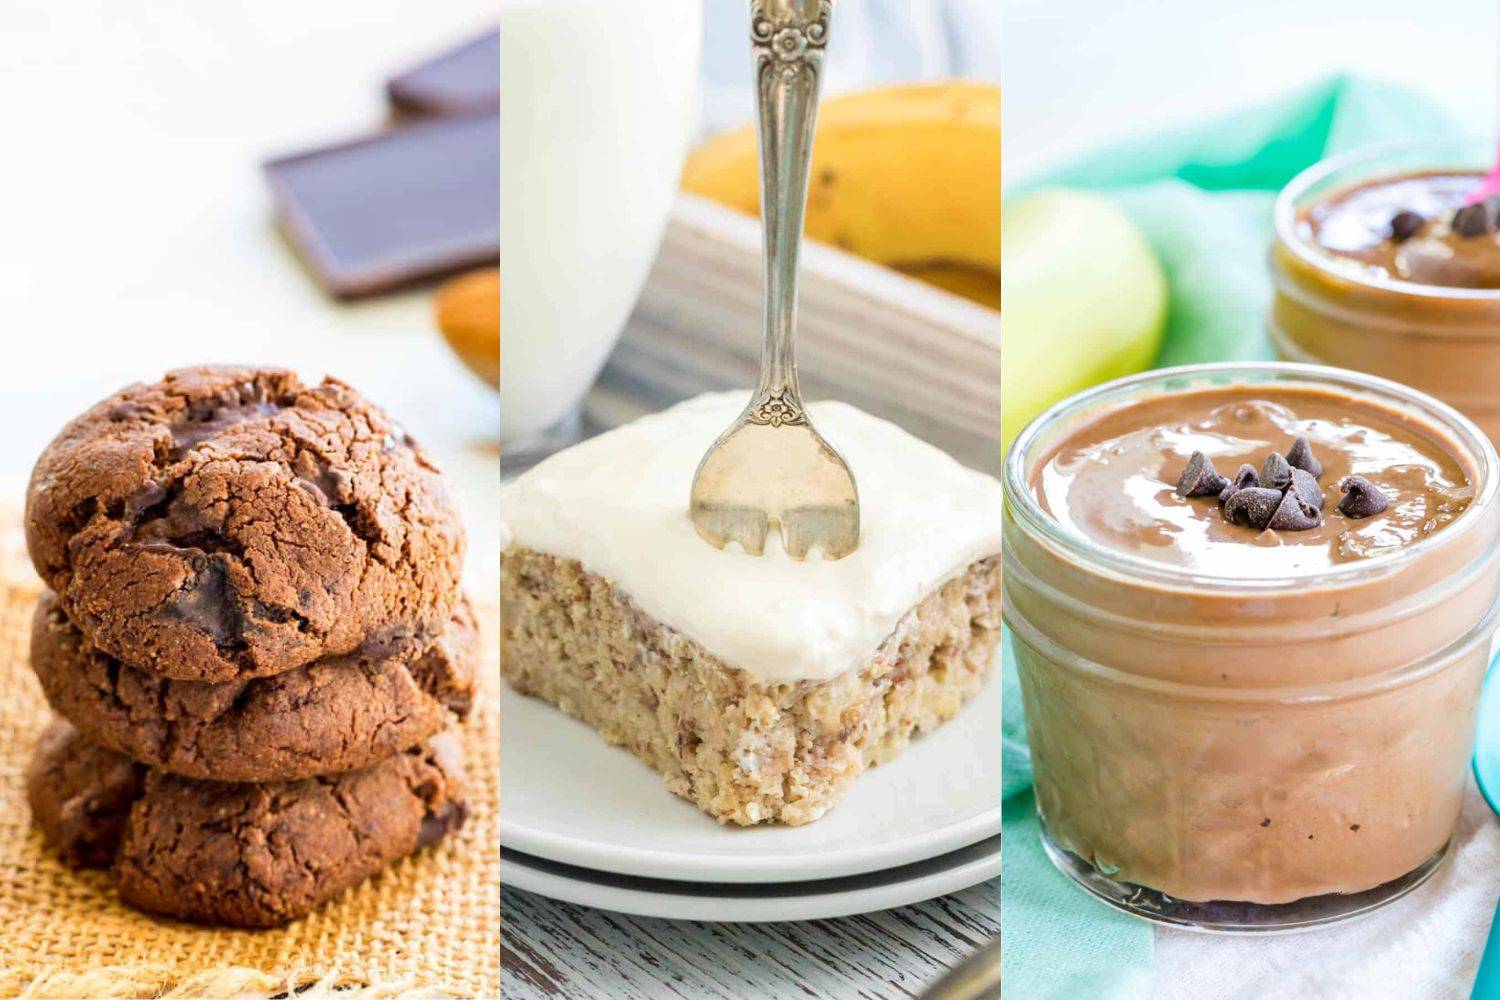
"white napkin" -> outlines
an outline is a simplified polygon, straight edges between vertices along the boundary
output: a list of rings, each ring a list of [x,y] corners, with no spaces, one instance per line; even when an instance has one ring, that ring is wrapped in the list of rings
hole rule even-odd
[[[1298,1000],[1462,999],[1468,998],[1500,891],[1500,822],[1471,783],[1453,855],[1427,884],[1391,906],[1341,926],[1270,938],[1220,937],[1158,929],[1155,995],[1168,1000],[1200,1000],[1207,997],[1235,1000],[1275,996]]]

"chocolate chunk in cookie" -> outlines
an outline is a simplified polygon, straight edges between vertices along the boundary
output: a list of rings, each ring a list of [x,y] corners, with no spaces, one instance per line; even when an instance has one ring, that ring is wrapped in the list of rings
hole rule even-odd
[[[308,387],[289,371],[207,366],[169,373],[161,382],[124,388],[68,424],[38,459],[27,494],[26,532],[33,563],[74,622],[100,649],[133,667],[184,680],[224,681],[271,675],[326,657],[355,652],[377,631],[420,648],[442,634],[454,610],[463,551],[461,520],[434,465],[420,447],[368,400],[336,379]]]
[[[477,626],[467,603],[461,604],[445,636],[423,649],[370,649],[328,658],[270,677],[213,683],[175,680],[127,666],[94,647],[67,619],[52,594],[41,599],[33,623],[30,660],[50,704],[92,741],[155,768],[192,778],[242,782],[282,781],[359,769],[418,745],[467,713],[472,701],[478,645]]]
[[[140,767],[117,754],[90,744],[67,723],[58,721],[45,734],[27,777],[32,810],[47,840],[71,865],[109,868],[123,902],[148,912],[200,923],[269,928],[294,920],[388,865],[455,830],[466,816],[457,746],[447,734],[373,766],[334,777],[261,784],[196,781]]]

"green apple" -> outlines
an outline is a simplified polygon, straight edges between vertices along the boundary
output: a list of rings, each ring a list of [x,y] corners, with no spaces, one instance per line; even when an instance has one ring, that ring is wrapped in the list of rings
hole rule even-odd
[[[1148,368],[1158,352],[1165,326],[1168,295],[1163,271],[1145,238],[1121,209],[1103,196],[1076,191],[1048,190],[1027,196],[1006,210],[1002,219],[1002,436],[1004,449],[1028,422],[1052,404],[1087,387]]]

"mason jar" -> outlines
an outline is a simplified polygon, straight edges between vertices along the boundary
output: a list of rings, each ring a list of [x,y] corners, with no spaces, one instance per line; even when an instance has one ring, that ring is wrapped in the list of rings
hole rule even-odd
[[[1390,901],[1423,881],[1441,863],[1458,823],[1473,746],[1477,698],[1496,624],[1500,579],[1495,449],[1469,419],[1429,396],[1383,379],[1327,368],[1271,362],[1172,368],[1108,383],[1066,400],[1037,418],[1018,437],[1004,463],[1003,613],[1019,672],[1044,843],[1058,868],[1108,903],[1159,920],[1207,929],[1276,930],[1340,919]],[[1033,477],[1060,443],[1109,412],[1157,395],[1238,385],[1318,389],[1369,402],[1416,424],[1451,451],[1474,489],[1469,506],[1443,528],[1393,552],[1284,577],[1247,579],[1221,576],[1112,549],[1053,519],[1035,498]]]
[[[1441,399],[1467,415],[1494,440],[1500,440],[1500,301],[1500,289],[1475,289],[1429,285],[1387,276],[1316,247],[1303,217],[1307,209],[1331,195],[1366,182],[1417,172],[1447,171],[1485,173],[1489,166],[1484,153],[1456,143],[1381,147],[1330,158],[1297,175],[1281,192],[1274,207],[1274,238],[1269,262],[1274,291],[1268,324],[1270,339],[1282,360],[1342,367],[1399,381]]]

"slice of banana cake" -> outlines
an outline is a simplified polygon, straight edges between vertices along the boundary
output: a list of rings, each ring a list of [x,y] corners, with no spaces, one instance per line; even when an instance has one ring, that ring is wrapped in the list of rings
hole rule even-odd
[[[947,721],[983,686],[997,658],[1000,618],[1000,485],[887,422],[840,402],[812,404],[811,417],[849,462],[860,488],[862,528],[860,546],[844,559],[795,561],[785,554],[773,529],[763,556],[713,547],[696,536],[686,508],[697,460],[745,403],[743,393],[708,394],[591,439],[537,465],[502,491],[502,671],[515,690],[547,700],[659,770],[670,789],[726,824],[808,823],[833,807],[863,769],[894,757],[916,735]]]

